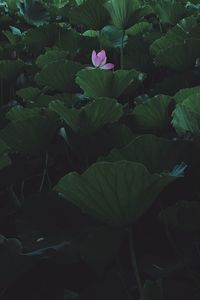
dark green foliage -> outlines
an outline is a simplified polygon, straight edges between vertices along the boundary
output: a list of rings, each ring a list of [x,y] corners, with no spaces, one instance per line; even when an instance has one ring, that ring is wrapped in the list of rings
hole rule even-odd
[[[145,300],[200,300],[199,285],[200,184],[200,21],[198,1],[154,0],[0,0],[0,232],[0,300],[60,300],[85,299],[124,300],[128,299]]]

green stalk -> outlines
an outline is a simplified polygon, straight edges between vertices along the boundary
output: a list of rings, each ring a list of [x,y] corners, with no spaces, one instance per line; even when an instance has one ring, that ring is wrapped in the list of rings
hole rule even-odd
[[[124,42],[125,30],[123,30],[122,33],[121,45],[120,50],[120,66],[122,70],[124,67]]]
[[[159,25],[160,33],[163,33],[162,25],[160,21],[159,20]]]
[[[43,187],[45,182],[45,180],[47,176],[48,172],[47,167],[48,169],[48,163],[49,157],[48,152],[46,152],[45,159],[45,164],[42,176],[41,184],[40,185],[39,192],[42,192]]]
[[[98,32],[99,43],[100,51],[102,50],[102,33],[100,29]]]
[[[136,280],[140,297],[141,297],[142,293],[142,283],[139,272],[136,258],[135,253],[133,238],[133,234],[132,227],[131,225],[128,230],[128,234],[129,246],[131,262],[134,273]]]
[[[2,107],[4,103],[4,92],[3,79],[1,79],[1,83],[0,87],[1,91],[1,96],[0,103]]]

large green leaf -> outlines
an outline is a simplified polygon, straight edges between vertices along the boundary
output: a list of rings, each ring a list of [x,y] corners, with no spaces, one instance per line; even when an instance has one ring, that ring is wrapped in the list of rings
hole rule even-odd
[[[146,166],[148,170],[152,173],[157,173],[166,171],[170,171],[177,163],[181,163],[182,159],[182,155],[184,148],[184,143],[176,141],[169,140],[164,138],[160,138],[153,135],[141,135],[132,140],[129,144],[124,147],[120,149],[113,149],[106,157],[102,157],[98,160],[111,162],[123,160],[137,162],[141,163]],[[163,161],[163,156],[165,158]]]
[[[46,25],[40,26],[36,28],[32,28],[24,32],[23,37],[23,42],[30,52],[33,52],[34,54],[38,54],[42,52],[43,51],[45,47],[52,47],[54,44],[57,38],[59,31],[59,26],[56,24],[50,24]]]
[[[184,88],[187,86],[191,86],[198,85],[199,81],[197,74],[191,69],[190,71],[178,72],[171,72],[162,79],[160,80],[162,81],[157,81],[153,89],[149,91],[149,95],[152,96],[160,94],[171,95],[172,99],[174,95],[174,94],[178,92],[179,90]]]
[[[182,41],[182,38],[181,41],[177,38],[170,38],[166,36],[162,36],[154,41],[151,45],[150,48],[150,52],[152,55],[153,56],[159,55],[159,53],[171,47],[173,47],[181,45]]]
[[[47,12],[45,8],[40,1],[36,0],[24,0],[24,1],[19,3],[18,6],[20,12],[24,18],[27,22],[34,25],[39,26],[45,23],[49,20],[49,17]]]
[[[184,40],[188,38],[193,38],[198,39],[199,37],[199,20],[197,16],[192,15],[179,21],[176,26],[175,26],[170,30],[166,33],[165,37],[167,40],[175,42],[175,39],[177,42],[181,42]]]
[[[116,98],[120,96],[130,84],[134,84],[134,82],[142,81],[144,78],[144,74],[140,73],[135,70],[120,70],[113,72],[105,70],[101,70],[95,69],[97,70],[81,70],[77,75],[76,81],[78,85],[82,88],[86,96],[97,98],[95,97],[105,97]]]
[[[149,68],[153,68],[153,61],[149,51],[149,45],[141,35],[137,35],[135,36],[129,37],[128,42],[124,50],[124,65],[126,69],[129,69],[134,68],[137,70],[144,71],[144,72],[149,70]]]
[[[67,107],[72,107],[76,102],[80,101],[81,95],[79,94],[62,93],[51,95],[44,94],[45,91],[41,90],[38,88],[33,87],[29,86],[29,87],[24,88],[17,91],[16,94],[22,98],[25,103],[26,101],[26,107],[30,108],[37,107],[47,107],[50,103],[52,101],[59,100],[63,102]]]
[[[117,148],[121,148],[125,146],[132,141],[135,136],[129,127],[124,124],[120,123],[116,124],[115,125],[115,126],[111,127],[110,126],[108,130],[109,138],[110,143],[112,140],[112,145]]]
[[[195,138],[199,139],[200,137],[200,104],[199,100],[200,94],[198,93],[192,95],[185,99],[182,103],[178,104],[172,114],[173,118],[172,123],[178,134],[182,135],[188,132],[189,132],[193,134]]]
[[[95,0],[97,1],[90,0],[86,0],[80,5],[72,9],[69,14],[70,22],[77,25],[81,24],[85,25],[88,29],[92,29],[99,30],[103,27],[108,24],[109,19],[109,15],[107,11],[103,5],[105,1],[106,0]]]
[[[53,90],[63,92],[74,92],[78,89],[75,83],[75,77],[78,71],[82,70],[82,65],[76,62],[63,60],[58,60],[60,61],[55,61],[47,65],[35,76],[35,80],[39,86],[40,85],[47,86]]]
[[[70,1],[68,0],[44,0],[41,2],[45,4],[45,7],[47,7],[48,11],[54,15],[53,13],[55,12],[56,17],[59,13],[62,13],[62,8],[63,8],[67,7],[68,9],[68,5]]]
[[[53,49],[49,49],[44,53],[46,54],[41,54],[36,60],[36,64],[41,68],[42,68],[46,65],[55,61],[64,60],[66,59],[67,55],[66,51],[62,50]]]
[[[200,86],[194,86],[196,87],[189,88],[185,88],[180,90],[175,94],[173,98],[175,99],[176,103],[181,103],[189,97],[196,94],[200,94]]]
[[[14,11],[16,11],[17,6],[17,2],[18,4],[19,0],[6,0],[6,4],[7,4],[9,10]]]
[[[193,112],[187,109],[188,108],[183,105],[179,105],[179,103],[173,113],[173,118],[172,123],[174,127],[179,135],[183,135],[187,133],[192,133],[195,137],[199,138],[200,136],[200,114]]]
[[[73,29],[59,28],[59,33],[56,41],[55,46],[62,50],[66,51],[66,54],[69,54],[70,59],[73,59],[80,50],[81,46],[82,38],[81,34],[74,30]]]
[[[156,1],[155,12],[158,16],[160,19],[161,23],[164,23],[174,25],[186,14],[186,10],[183,4],[179,3],[176,1],[170,1],[167,0],[163,1]]]
[[[17,91],[16,94],[21,97],[24,101],[33,101],[43,92],[38,88],[29,86],[29,87],[24,88]]]
[[[180,105],[186,106],[185,107],[189,110],[195,112],[199,114],[200,112],[200,103],[199,101],[200,97],[200,93],[196,92],[197,93],[194,93],[188,96]]]
[[[136,106],[133,112],[134,120],[135,118],[136,125],[139,130],[148,131],[155,131],[153,132],[161,131],[165,131],[169,128],[170,122],[170,118],[168,106],[169,106],[171,99],[169,96],[163,95],[159,95],[149,99],[143,103]]]
[[[150,32],[152,29],[152,24],[146,21],[142,21],[140,22],[139,22],[133,25],[133,26],[126,30],[126,34],[132,36],[134,36],[140,34],[145,34],[146,32]]]
[[[0,60],[0,79],[11,80],[13,80],[17,78],[17,76],[21,73],[24,68],[25,64],[20,60]]]
[[[107,2],[106,2],[105,6],[108,10],[110,14],[112,21],[113,25],[120,29],[126,29],[132,26],[137,20],[138,19],[134,18],[136,13],[140,8],[140,3],[136,0],[111,0]]]
[[[177,45],[170,45],[169,43],[169,47],[164,49],[158,53],[158,54],[155,59],[155,62],[157,66],[163,66],[179,71],[183,71],[195,66],[196,59],[199,55],[200,49],[200,39],[188,38],[187,40],[183,40],[183,42]]]
[[[166,33],[166,35],[154,41],[150,48],[152,55],[156,57],[156,63],[178,70],[186,69],[194,64],[195,60],[198,56],[199,50],[198,51],[199,43],[199,23],[198,19],[194,16],[189,17],[181,20],[179,23]],[[184,60],[187,55],[186,62]]]
[[[12,45],[16,46],[17,45],[21,42],[22,36],[22,34],[19,28],[12,26],[10,26],[10,30],[4,30],[3,33],[7,38],[11,44]]]
[[[50,115],[43,115],[35,112],[37,109],[31,110],[27,113],[29,111],[21,108],[14,111],[8,113],[8,117],[12,120],[4,129],[0,130],[0,138],[10,147],[12,151],[19,152],[26,154],[36,154],[40,152],[45,150],[48,145],[51,141],[57,127],[56,122],[55,116]]]
[[[78,110],[73,108],[71,109],[65,107],[63,103],[59,101],[55,101],[50,103],[50,109],[58,114],[66,123],[69,127],[73,129],[73,131],[78,132],[81,134],[90,134],[103,127],[104,125],[116,122],[123,115],[123,111],[122,106],[115,99],[105,98],[97,98],[97,99]]]
[[[54,189],[63,195],[67,199],[79,207],[85,212],[113,225],[122,226],[127,225],[138,220],[146,211],[150,207],[164,187],[177,178],[165,173],[161,174],[150,174],[142,164],[133,162],[124,161],[114,162],[115,163],[105,162],[99,162],[94,164],[90,167],[81,175],[75,172],[70,173],[60,179],[60,180]]]
[[[107,25],[101,30],[101,34],[99,35],[99,39],[103,48],[107,49],[108,48],[119,48],[122,46],[124,47],[126,44],[128,40],[128,36],[124,34],[122,30],[120,30],[114,26],[112,25]]]
[[[6,117],[9,121],[13,121],[24,120],[28,119],[32,117],[38,116],[40,113],[40,109],[38,108],[31,109],[22,107],[23,106],[17,105],[10,109],[6,115]]]

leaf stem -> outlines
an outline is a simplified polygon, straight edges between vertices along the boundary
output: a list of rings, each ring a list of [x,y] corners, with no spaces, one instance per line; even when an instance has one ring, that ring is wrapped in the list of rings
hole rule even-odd
[[[47,174],[48,163],[49,155],[48,157],[48,152],[46,152],[45,161],[45,166],[43,172],[42,178],[39,190],[39,192],[42,192],[43,187],[46,177],[48,173]]]
[[[142,293],[142,283],[139,272],[136,258],[135,253],[133,238],[133,234],[132,227],[131,225],[128,230],[128,234],[129,246],[131,262],[134,273],[136,280],[140,297],[141,297]]]
[[[100,51],[102,50],[102,33],[100,29],[98,32],[99,43]]]
[[[120,52],[120,66],[122,70],[124,67],[124,48],[123,50],[124,46],[124,42],[125,30],[123,30],[122,33],[121,43]]]
[[[1,101],[0,102],[2,107],[4,103],[4,90],[3,79],[1,79],[1,84],[0,88],[1,92]]]

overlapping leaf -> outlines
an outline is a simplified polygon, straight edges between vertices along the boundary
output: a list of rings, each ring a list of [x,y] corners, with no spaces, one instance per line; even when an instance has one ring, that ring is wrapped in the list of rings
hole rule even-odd
[[[165,171],[170,171],[176,164],[181,163],[182,159],[183,159],[182,155],[185,148],[184,143],[163,138],[159,138],[153,135],[141,135],[132,140],[129,144],[124,147],[120,149],[114,149],[105,157],[101,157],[100,160],[112,162],[117,161],[124,160],[141,163],[146,166],[149,171],[153,173],[157,173]],[[163,161],[163,156],[165,158]]]
[[[106,1],[105,6],[109,12],[112,20],[113,26],[114,24],[117,28],[125,30],[133,25],[133,23],[136,23],[136,16],[135,16],[137,12],[140,8],[140,4],[138,1],[128,0],[111,0],[107,2]]]
[[[18,75],[22,72],[25,66],[25,64],[20,60],[0,60],[0,79],[11,80],[12,80],[16,79]]]
[[[44,53],[46,54],[42,54],[37,58],[36,63],[40,68],[42,68],[46,65],[55,61],[64,60],[65,60],[67,55],[66,51],[62,50],[52,49],[54,50],[48,50]]]
[[[193,134],[195,138],[199,140],[200,136],[200,104],[199,100],[200,98],[200,94],[198,93],[193,95],[192,95],[187,98],[182,103],[178,104],[177,104],[176,108],[173,113],[173,118],[172,123],[178,134],[183,135],[189,132],[189,133]]]
[[[165,23],[175,25],[181,18],[182,17],[186,15],[186,10],[183,4],[175,1],[170,1],[164,0],[166,1],[155,1],[156,4],[154,9],[156,14],[157,14],[160,19],[161,23]]]
[[[46,86],[53,90],[61,92],[76,92],[77,90],[77,86],[75,83],[75,77],[78,71],[79,71],[83,68],[82,65],[76,62],[63,60],[59,60],[48,64],[40,71],[40,73],[35,76],[35,80],[39,86],[40,85]]]
[[[196,59],[199,55],[200,42],[199,37],[199,21],[193,16],[181,20],[178,24],[168,31],[166,35],[154,41],[150,48],[152,55],[155,56],[155,61],[156,65],[160,66],[164,66],[170,68],[174,70],[181,71],[186,70],[194,66],[195,66]]]
[[[86,0],[81,4],[77,7],[73,8],[69,15],[70,21],[73,24],[81,24],[85,25],[88,29],[92,29],[99,30],[108,24],[109,16],[108,12],[107,11],[103,5],[105,1],[106,0],[95,0],[97,1],[90,0]]]
[[[19,3],[18,6],[20,12],[26,21],[31,24],[38,26],[45,24],[47,22],[49,18],[48,13],[43,5],[40,1],[36,0],[24,0],[24,1]]]
[[[8,117],[11,121],[4,129],[0,130],[0,138],[11,148],[12,152],[19,152],[25,154],[37,154],[46,149],[51,141],[57,127],[56,120],[55,116],[49,114],[45,115],[38,113],[38,109],[28,109],[26,110],[22,108],[14,108],[8,113]]]
[[[57,113],[66,123],[69,127],[73,129],[73,131],[78,132],[81,134],[90,134],[103,127],[104,125],[116,122],[123,115],[123,111],[122,106],[114,99],[104,98],[100,98],[78,110],[73,108],[72,109],[66,108],[62,102],[58,101],[52,102],[49,107],[53,111]]]
[[[77,75],[76,81],[78,85],[82,88],[86,96],[97,98],[95,97],[105,97],[116,98],[120,96],[125,90],[128,86],[135,83],[142,82],[145,77],[143,73],[140,73],[135,70],[118,70],[114,72],[103,70],[94,70],[84,70],[80,71]]]
[[[122,30],[120,30],[114,26],[110,25],[106,25],[101,31],[101,35],[100,33],[99,39],[102,45],[105,49],[110,48],[119,48],[126,45],[128,40],[128,36],[124,34]]]
[[[189,97],[191,96],[195,96],[195,94],[199,94],[200,92],[200,86],[194,86],[196,87],[186,88],[182,89],[177,92],[174,96],[173,98],[175,99],[176,103],[181,103]]]
[[[69,54],[71,59],[73,59],[80,50],[82,42],[82,36],[77,31],[70,29],[71,30],[64,28],[59,28],[59,33],[56,40],[55,46],[62,50],[66,51],[66,54]]]
[[[26,31],[23,35],[23,40],[24,45],[28,48],[31,53],[38,54],[42,52],[45,47],[52,47],[57,39],[58,34],[59,30],[59,26],[56,24],[50,24],[46,25],[40,26],[36,28],[32,28]]]
[[[85,212],[113,225],[122,226],[127,225],[138,220],[146,211],[150,207],[164,187],[177,178],[166,174],[150,174],[142,164],[133,162],[123,161],[113,163],[103,162],[95,163],[90,167],[81,175],[75,172],[70,173],[60,179],[60,180],[54,189],[60,193],[70,201],[81,208]]]
[[[168,107],[171,100],[172,99],[168,96],[164,95],[158,95],[145,101],[144,103],[137,105],[133,112],[133,115],[138,129],[144,131],[151,131],[155,132],[162,131],[166,131],[168,128],[170,124],[170,118],[169,111]]]

